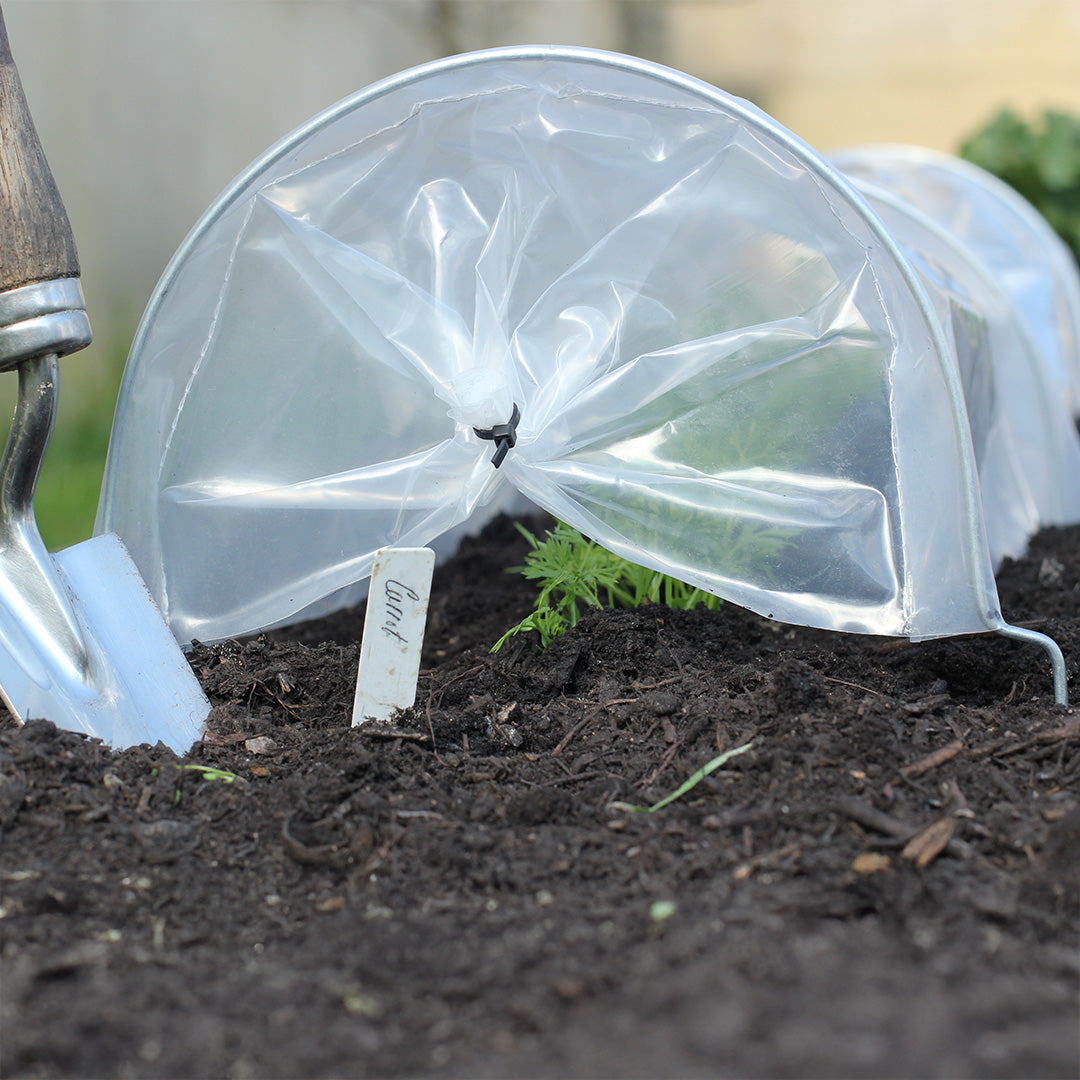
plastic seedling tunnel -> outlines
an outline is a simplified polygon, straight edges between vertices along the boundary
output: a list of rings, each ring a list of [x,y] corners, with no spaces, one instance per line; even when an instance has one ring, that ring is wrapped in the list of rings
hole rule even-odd
[[[1080,436],[1049,372],[1036,339],[1028,332],[1028,321],[991,271],[964,241],[891,191],[857,179],[852,182],[888,228],[926,289],[958,364],[978,471],[985,527],[995,567],[1005,556],[1022,557],[1031,536],[1042,527],[1080,522]]]
[[[335,105],[273,147],[220,195],[177,252],[153,296],[135,341],[122,387],[97,525],[123,537],[178,639],[212,641],[303,618],[361,598],[376,549],[428,544],[443,552],[500,510],[534,503],[613,551],[777,620],[845,631],[924,638],[998,630],[1038,641],[1054,656],[1056,696],[1065,700],[1064,661],[1050,640],[1006,626],[999,611],[976,452],[954,332],[885,222],[831,164],[759,110],[698,80],[637,59],[573,48],[514,48],[451,58],[393,77]],[[1008,551],[1043,511],[991,517]],[[984,321],[964,365],[977,364],[997,324]],[[993,364],[974,383],[994,384]]]
[[[988,172],[964,160],[924,148],[896,145],[874,145],[850,148],[832,155],[833,162],[850,177],[869,181],[900,196],[937,222],[969,249],[992,273],[1010,298],[1035,345],[1044,377],[1059,393],[1072,415],[1080,418],[1080,280],[1073,255],[1040,213],[1012,188]]]

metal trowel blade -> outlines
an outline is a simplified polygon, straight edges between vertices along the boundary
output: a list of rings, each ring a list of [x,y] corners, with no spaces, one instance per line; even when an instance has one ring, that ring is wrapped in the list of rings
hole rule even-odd
[[[105,533],[51,556],[69,595],[90,655],[90,674],[85,676],[30,644],[18,616],[0,606],[0,695],[19,720],[46,718],[62,729],[83,732],[119,749],[140,744],[162,742],[181,755],[198,739],[211,706],[120,539]]]

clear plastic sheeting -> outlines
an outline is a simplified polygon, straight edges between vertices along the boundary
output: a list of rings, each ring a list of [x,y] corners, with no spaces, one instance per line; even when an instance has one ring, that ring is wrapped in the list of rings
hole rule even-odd
[[[988,269],[1013,300],[1039,355],[1045,378],[1057,391],[1070,415],[1080,418],[1080,275],[1071,252],[1038,211],[1015,190],[990,173],[962,159],[928,149],[899,145],[872,145],[845,149],[830,156],[833,163],[850,177],[868,180],[904,198],[965,244]]]
[[[523,496],[615,551],[780,621],[862,632],[929,638],[1001,627],[957,362],[925,290],[879,219],[822,157],[752,106],[686,76],[634,59],[582,50],[542,48],[470,54],[407,72],[339,103],[285,139],[239,177],[199,222],[167,269],[139,329],[122,385],[97,526],[122,536],[178,638],[217,641],[357,597],[378,547],[443,543]],[[516,441],[496,469],[497,442],[476,434],[508,424],[517,406]]]
[[[983,263],[960,240],[896,194],[864,181],[852,181],[885,224],[926,288],[958,364],[979,475],[984,519],[994,565],[1005,556],[1019,557],[1025,552],[1029,538],[1042,527],[1080,522],[1080,438],[1070,416],[1048,379],[1036,344],[1014,302]]]

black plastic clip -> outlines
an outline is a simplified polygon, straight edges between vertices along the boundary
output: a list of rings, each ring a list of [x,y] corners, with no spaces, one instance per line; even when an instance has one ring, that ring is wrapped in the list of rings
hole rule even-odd
[[[505,424],[497,425],[490,429],[473,428],[474,433],[481,439],[495,441],[496,449],[491,461],[495,468],[499,468],[505,458],[508,451],[515,446],[517,437],[516,428],[520,418],[520,412],[518,406],[514,402],[512,415],[510,421]]]

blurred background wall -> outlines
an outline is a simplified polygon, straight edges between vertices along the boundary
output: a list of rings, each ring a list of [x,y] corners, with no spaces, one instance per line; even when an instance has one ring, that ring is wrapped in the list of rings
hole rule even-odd
[[[119,367],[142,309],[173,250],[215,196],[254,157],[314,113],[378,78],[441,55],[504,44],[541,42],[585,45],[633,53],[679,68],[752,100],[821,151],[860,141],[907,141],[950,150],[1004,104],[1031,116],[1047,105],[1080,112],[1080,2],[1076,0],[2,0],[11,44],[42,141],[68,208],[83,262],[83,281],[97,340],[85,354],[66,361],[61,421],[72,423],[89,409],[111,413]]]

